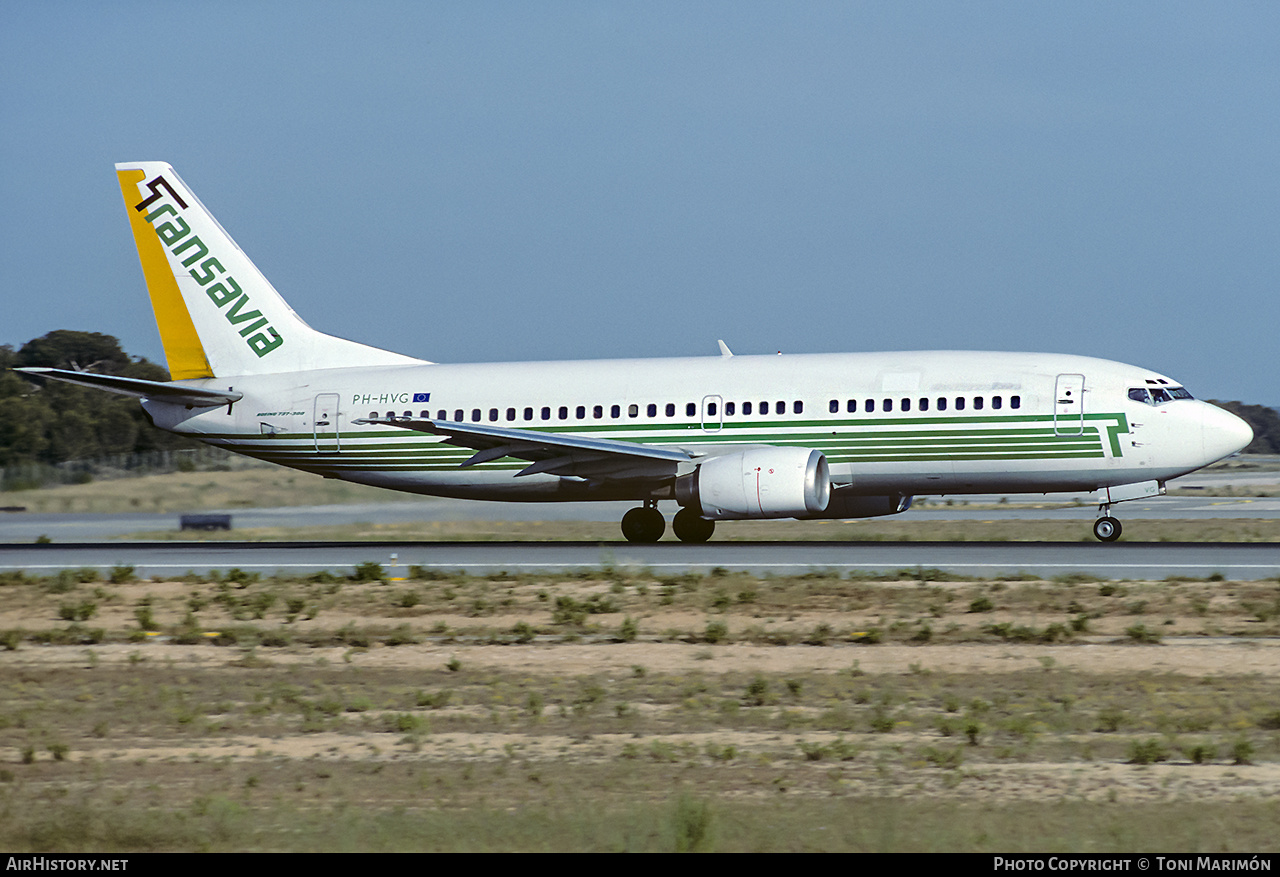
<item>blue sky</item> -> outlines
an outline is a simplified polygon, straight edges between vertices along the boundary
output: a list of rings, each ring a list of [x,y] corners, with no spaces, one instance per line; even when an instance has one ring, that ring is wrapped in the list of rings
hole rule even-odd
[[[110,333],[131,352],[163,361],[112,165],[119,160],[170,161],[296,310],[316,328],[437,362],[715,354],[718,337],[739,353],[938,349],[1045,350],[1088,354],[1147,366],[1179,378],[1198,396],[1280,404],[1276,373],[1280,216],[1280,4],[1268,3],[939,3],[51,2],[0,5],[0,274],[5,305],[0,342],[17,345],[59,327]]]

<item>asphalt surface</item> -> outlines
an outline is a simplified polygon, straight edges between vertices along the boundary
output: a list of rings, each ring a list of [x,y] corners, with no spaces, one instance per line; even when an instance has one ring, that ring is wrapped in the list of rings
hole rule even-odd
[[[231,514],[235,529],[300,528],[342,525],[474,520],[491,521],[518,520],[617,522],[634,503],[502,503],[428,498],[383,503],[331,505],[281,508],[211,510],[207,513]],[[32,542],[43,535],[57,542],[90,542],[179,529],[180,514],[39,514],[0,512],[0,542]],[[1026,503],[1025,497],[1001,506],[1000,496],[955,498],[951,507],[932,503],[929,508],[908,510],[900,519],[923,521],[956,520],[986,521],[1055,519],[1090,521],[1097,516],[1097,507],[1086,494],[1078,498],[1056,496],[1043,499],[1042,507]],[[1280,516],[1280,498],[1185,497],[1162,497],[1119,504],[1112,511],[1122,522],[1138,519],[1229,518],[1274,518]],[[674,503],[666,503],[663,510],[669,518],[675,511]]]
[[[324,570],[347,574],[358,564],[377,561],[391,578],[407,575],[410,564],[437,571],[462,571],[478,574],[566,571],[614,566],[651,569],[655,574],[711,571],[718,568],[764,574],[793,574],[817,570],[848,574],[854,572],[887,572],[938,569],[970,576],[995,576],[1025,573],[1045,577],[1079,572],[1109,579],[1159,580],[1171,576],[1207,577],[1217,574],[1233,580],[1254,580],[1280,576],[1280,543],[869,543],[779,542],[683,544],[577,543],[162,543],[0,545],[0,570],[17,569],[44,575],[65,568],[131,566],[140,578],[235,568],[267,574],[301,575]]]

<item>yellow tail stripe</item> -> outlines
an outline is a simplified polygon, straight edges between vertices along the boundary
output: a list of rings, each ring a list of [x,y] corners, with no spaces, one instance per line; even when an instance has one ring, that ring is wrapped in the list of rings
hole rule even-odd
[[[146,176],[143,170],[117,171],[126,208],[163,345],[171,379],[176,380],[210,377],[214,376],[160,240],[142,213],[133,208],[142,199],[137,186]]]

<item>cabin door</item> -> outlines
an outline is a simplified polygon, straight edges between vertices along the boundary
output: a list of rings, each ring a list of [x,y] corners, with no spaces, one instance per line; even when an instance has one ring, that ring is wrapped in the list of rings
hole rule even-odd
[[[1079,435],[1083,433],[1084,376],[1079,374],[1061,374],[1057,376],[1054,401],[1054,417],[1055,433],[1059,435]]]
[[[318,394],[314,401],[313,418],[314,442],[316,451],[322,453],[340,453],[340,429],[339,394]]]

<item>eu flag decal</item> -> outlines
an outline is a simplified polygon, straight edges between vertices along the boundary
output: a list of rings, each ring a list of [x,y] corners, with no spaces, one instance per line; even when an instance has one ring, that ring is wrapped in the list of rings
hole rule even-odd
[[[415,393],[413,396],[413,403],[426,403],[430,401],[430,393]]]

